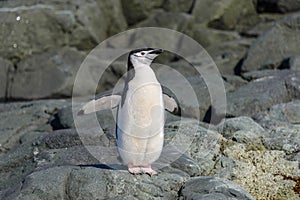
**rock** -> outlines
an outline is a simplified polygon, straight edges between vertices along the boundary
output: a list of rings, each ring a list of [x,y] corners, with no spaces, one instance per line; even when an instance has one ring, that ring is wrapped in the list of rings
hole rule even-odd
[[[121,0],[122,5],[123,7],[123,11],[126,18],[128,24],[131,25],[132,25],[143,20],[147,18],[151,12],[152,11],[156,8],[159,8],[162,4],[165,1],[161,0],[157,0],[146,3],[136,0],[135,1],[127,0]]]
[[[235,183],[228,180],[216,177],[206,177],[202,176],[204,177],[199,177],[188,180],[185,184],[181,190],[179,200],[186,199],[209,199],[213,200],[222,199],[229,199],[244,200],[244,199],[251,200],[249,199],[254,200],[254,199],[246,190],[235,184]]]
[[[247,84],[247,81],[243,79],[239,76],[233,75],[222,75],[222,76],[224,80],[225,81],[232,86],[232,89],[228,91],[233,91],[237,89],[242,86]]]
[[[29,142],[20,145],[5,154],[1,154],[0,157],[0,177],[1,175],[0,184],[0,189],[1,191],[5,191],[5,189],[7,193],[12,193],[20,187],[20,183],[22,182],[24,178],[34,170],[36,165],[33,161],[34,157],[34,149],[31,143]]]
[[[180,13],[178,12],[190,13],[193,7],[194,1],[192,0],[177,0],[175,1],[167,0],[163,2],[162,6],[166,11],[171,12]]]
[[[55,167],[48,169],[40,171],[35,172],[26,177],[21,189],[20,193],[17,198],[20,199],[48,199],[52,198],[57,199],[63,199],[68,198],[68,178],[73,168],[66,166],[61,167]]]
[[[277,14],[273,14],[275,13],[270,14],[266,13],[267,14],[261,14],[259,15],[260,21],[259,23],[255,25],[251,28],[241,33],[244,36],[249,37],[253,37],[257,38],[257,37],[262,35],[266,32],[270,30],[276,23],[278,21],[285,17],[285,15]]]
[[[29,140],[37,137],[44,134],[48,131],[53,130],[49,123],[51,121],[52,115],[57,109],[62,108],[66,101],[62,100],[56,100],[58,101],[50,100],[44,100],[42,101],[28,102],[18,103],[14,103],[0,104],[0,134],[0,152],[2,153],[7,151],[11,149],[15,146],[20,144],[21,142],[25,142]]]
[[[300,81],[299,77],[300,75],[299,71],[287,70],[262,70],[258,71],[255,71],[249,72],[242,74],[242,77],[246,79],[247,80],[261,80],[266,79],[264,80],[270,79],[270,80],[275,78],[276,79],[283,81],[286,86],[286,89],[288,93],[289,97],[289,99],[298,99],[300,96],[300,91],[299,84],[300,86]]]
[[[288,126],[294,124],[299,124],[300,122],[300,114],[299,116],[300,110],[300,103],[299,99],[294,101],[280,104],[272,106],[270,109],[264,112],[258,113],[253,116],[254,120],[260,124],[262,126],[266,128],[271,129],[282,126]]]
[[[284,151],[288,154],[296,153],[299,152],[300,148],[300,126],[298,125],[294,125],[292,126],[273,128],[264,140],[264,145],[269,149],[276,150],[280,150]]]
[[[239,40],[235,40],[218,44],[212,45],[206,48],[206,49],[217,65],[217,66],[219,70],[222,75],[230,75],[239,74],[239,66],[241,61],[244,57],[245,56],[252,41],[248,39],[243,39]]]
[[[257,3],[257,10],[260,12],[273,12],[286,13],[300,10],[300,1],[296,0],[258,0]]]
[[[266,199],[270,198],[277,199],[297,199],[298,195],[292,190],[296,183],[292,181],[284,179],[283,176],[298,177],[300,172],[298,166],[298,162],[294,162],[285,160],[285,153],[282,151],[267,151],[262,149],[260,150],[250,150],[252,149],[251,145],[237,144],[229,145],[224,147],[223,154],[228,157],[235,161],[235,167],[232,169],[231,174],[232,180],[240,186],[244,188],[256,199]]]
[[[84,58],[84,54],[72,48],[65,48],[61,49],[51,50],[41,54],[35,54],[25,59],[18,63],[16,71],[12,73],[13,78],[10,89],[8,92],[8,98],[23,99],[32,99],[41,98],[58,97],[71,96],[76,73],[82,62]]]
[[[45,49],[64,45],[67,40],[67,35],[63,31],[58,21],[56,21],[53,6],[40,4],[41,5],[36,5],[25,7],[8,8],[2,7],[3,12],[0,12],[0,22],[2,25],[0,36],[3,42],[0,48],[0,54],[6,58],[14,58],[12,57],[22,58],[35,52],[40,52],[45,50]]]
[[[194,76],[184,79],[182,77],[178,79],[168,78],[170,79],[161,79],[162,84],[170,89],[175,95],[179,102],[181,109],[181,115],[185,117],[194,118],[202,120],[204,119],[209,108],[211,104],[211,100],[207,86],[203,78],[197,76]]]
[[[296,70],[300,70],[300,55],[294,55],[296,56],[292,56],[288,58],[284,61],[283,60],[282,68],[286,69],[287,67],[287,69]]]
[[[0,52],[3,57],[10,59],[22,59],[34,53],[40,53],[52,48],[58,48],[64,46],[74,46],[82,50],[89,50],[111,35],[117,33],[126,29],[127,25],[121,7],[120,0],[108,1],[109,2],[92,0],[88,2],[80,0],[75,1],[63,1],[59,2],[55,1],[44,2],[28,1],[26,4],[18,2],[9,3],[5,0],[1,5],[0,22],[2,25],[0,35],[3,39],[3,43],[0,48]]]
[[[217,30],[213,29],[195,25],[193,28],[193,39],[194,39],[201,44],[204,48],[209,46],[212,45],[218,45],[218,44],[234,40],[236,40],[240,39],[240,36],[236,32]]]
[[[224,119],[221,123],[220,129],[222,129],[220,131],[225,138],[230,139],[234,141],[236,141],[240,143],[245,143],[252,144],[256,142],[260,143],[260,139],[265,135],[265,131],[260,125],[255,122],[249,117],[238,117],[236,118]]]
[[[6,99],[7,91],[9,86],[8,85],[9,80],[10,82],[10,77],[8,75],[13,69],[13,65],[10,61],[0,58],[0,79],[1,83],[0,88],[0,101]]]
[[[123,10],[121,0],[114,0],[108,1],[96,0],[97,3],[103,13],[104,13],[105,17],[105,23],[107,26],[107,31],[106,29],[107,35],[107,36],[111,36],[120,33],[121,31],[125,31],[127,27],[127,23],[125,17],[123,13]],[[103,25],[100,26],[103,28]]]
[[[300,49],[299,45],[294,42],[299,40],[298,35],[300,14],[294,14],[283,19],[278,22],[275,26],[267,32],[259,37],[251,46],[243,63],[241,69],[245,72],[262,69],[273,69],[280,68],[284,60],[290,57],[299,53]]]
[[[206,24],[213,28],[225,30],[242,30],[246,28],[255,24],[258,20],[253,2],[251,1],[242,1],[232,0],[220,1],[222,0],[214,1],[213,3],[207,0],[203,1],[204,0],[197,0],[195,4],[192,14],[195,16],[196,22]]]
[[[158,10],[155,12],[145,20],[141,22],[136,25],[138,27],[160,27],[167,28],[185,33],[186,34],[191,34],[191,30],[193,26],[194,19],[191,15],[184,13],[178,13],[166,12],[162,10]]]
[[[161,176],[149,177],[148,175],[134,176],[123,170],[110,170],[92,167],[85,167],[81,169],[77,167],[55,167],[49,169],[35,172],[26,178],[18,198],[42,199],[47,198],[58,198],[81,199],[98,199],[119,198],[131,196],[140,199],[152,199],[156,197],[171,199],[176,198],[178,191],[187,177],[182,177],[174,173],[166,173],[159,175]],[[48,181],[45,183],[45,178]],[[46,178],[49,176],[53,178]]]
[[[262,77],[264,78],[257,79],[248,83],[248,84],[241,87],[235,91],[227,93],[227,116],[231,116],[233,117],[245,115],[247,116],[251,116],[257,113],[265,110],[276,104],[289,101],[290,97],[286,87],[285,81],[284,81],[277,77]]]

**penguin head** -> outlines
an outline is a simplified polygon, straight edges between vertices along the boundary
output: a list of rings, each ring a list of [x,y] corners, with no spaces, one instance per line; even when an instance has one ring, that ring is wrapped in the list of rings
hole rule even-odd
[[[155,58],[163,52],[163,50],[161,49],[148,48],[145,48],[141,49],[137,49],[130,52],[129,55],[128,61],[129,61],[134,65],[132,66],[136,66],[139,64],[145,64],[150,66],[150,65]]]

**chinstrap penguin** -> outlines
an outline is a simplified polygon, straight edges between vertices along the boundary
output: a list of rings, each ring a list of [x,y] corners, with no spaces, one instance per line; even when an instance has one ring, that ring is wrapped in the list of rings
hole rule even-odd
[[[169,95],[163,93],[162,87],[158,81],[150,65],[155,58],[162,53],[162,49],[144,48],[131,51],[128,57],[127,76],[125,80],[125,85],[122,94],[103,94],[100,98],[91,101],[84,105],[79,112],[79,114],[86,114],[100,110],[118,107],[117,116],[117,128],[116,130],[118,151],[124,165],[128,165],[128,171],[133,174],[139,174],[146,173],[150,175],[154,175],[158,173],[151,168],[151,164],[158,159],[162,151],[164,140],[164,109],[170,112],[179,114],[180,109],[176,99]]]

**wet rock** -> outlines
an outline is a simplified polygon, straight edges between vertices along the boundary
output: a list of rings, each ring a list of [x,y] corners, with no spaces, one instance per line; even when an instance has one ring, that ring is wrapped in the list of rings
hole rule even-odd
[[[249,50],[245,59],[241,67],[242,71],[251,71],[261,69],[276,69],[281,67],[283,61],[288,58],[299,53],[300,50],[298,45],[294,42],[299,40],[299,22],[300,14],[295,14],[285,18],[281,20],[267,32],[259,37],[253,44]]]
[[[61,49],[51,50],[41,54],[35,54],[25,59],[18,63],[16,71],[12,74],[13,78],[10,89],[8,92],[8,98],[34,99],[39,98],[71,96],[74,82],[77,71],[81,64],[84,58],[84,54],[72,48],[65,48]]]
[[[228,180],[216,177],[196,177],[198,178],[194,178],[187,181],[181,190],[179,199],[209,199],[213,200],[222,199],[231,199],[242,200],[246,199],[248,200],[252,200],[254,199],[246,190],[235,184],[235,183]]]
[[[258,113],[253,116],[254,120],[264,127],[270,129],[277,127],[284,126],[288,126],[294,124],[299,124],[300,122],[300,115],[299,117],[300,109],[300,101],[296,100],[288,103],[285,103],[272,106],[270,109],[264,112]]]

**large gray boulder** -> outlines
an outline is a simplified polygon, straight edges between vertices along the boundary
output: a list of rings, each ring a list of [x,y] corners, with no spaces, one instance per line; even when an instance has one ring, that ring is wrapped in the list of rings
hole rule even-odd
[[[33,103],[29,102],[20,103],[16,103],[0,104],[0,154],[8,151],[19,145],[21,143],[25,143],[47,132],[52,130],[51,124],[48,123],[52,120],[52,116],[57,109],[61,109],[65,105],[66,101],[64,100],[47,100],[43,101],[38,101]]]
[[[10,87],[8,93],[8,98],[32,99],[54,97],[71,96],[74,82],[77,71],[81,64],[85,56],[85,53],[80,52],[73,48],[64,48],[60,49],[54,49],[44,53],[39,54],[35,54],[23,60],[17,64],[17,69],[11,74],[13,80],[9,83]]]
[[[262,111],[266,110],[274,105],[282,103],[288,102],[292,99],[298,99],[300,94],[299,85],[299,71],[294,71],[284,70],[282,71],[261,71],[257,72],[247,73],[245,77],[247,77],[250,81],[252,76],[254,79],[247,84],[241,87],[235,91],[227,93],[227,116],[240,116],[242,115],[251,116]]]
[[[0,48],[1,55],[6,58],[23,58],[37,52],[42,52],[50,48],[58,48],[66,45],[75,46],[80,49],[88,50],[94,47],[109,36],[126,29],[127,25],[122,10],[121,5],[119,0],[109,1],[97,1],[92,0],[87,2],[82,0],[72,1],[65,0],[60,2],[50,1],[45,1],[39,4],[35,1],[22,2],[16,1],[12,2],[2,1],[0,3],[1,10],[0,15],[0,22],[3,27],[0,32],[0,36],[3,42]]]
[[[254,120],[264,127],[270,129],[282,126],[287,126],[300,123],[300,102],[299,100],[295,100],[287,103],[284,103],[272,106],[271,108],[266,111],[259,113],[258,113],[253,116]]]
[[[254,200],[254,199],[246,190],[235,184],[235,183],[228,180],[216,177],[196,177],[198,178],[191,179],[186,182],[181,191],[179,199],[182,200],[184,199],[189,200],[195,199],[212,200],[217,200],[221,199],[228,200]]]
[[[195,17],[196,22],[206,24],[211,27],[218,29],[227,30],[242,30],[246,28],[255,24],[258,20],[256,12],[254,3],[252,1],[242,0],[244,1],[234,0],[224,0],[226,1],[220,0],[215,1],[203,0],[196,0],[194,8],[192,13]]]
[[[250,48],[244,61],[241,68],[243,72],[250,71],[262,69],[276,69],[281,67],[283,62],[293,56],[299,54],[300,48],[297,41],[300,40],[299,34],[300,18],[300,14],[296,13],[281,20],[275,25],[267,32],[259,37],[253,44]]]
[[[128,24],[131,25],[141,21],[147,18],[152,11],[160,7],[164,1],[162,0],[157,0],[149,2],[146,3],[138,0],[133,0],[135,1],[129,0],[121,0],[122,5],[124,13],[125,16]]]

